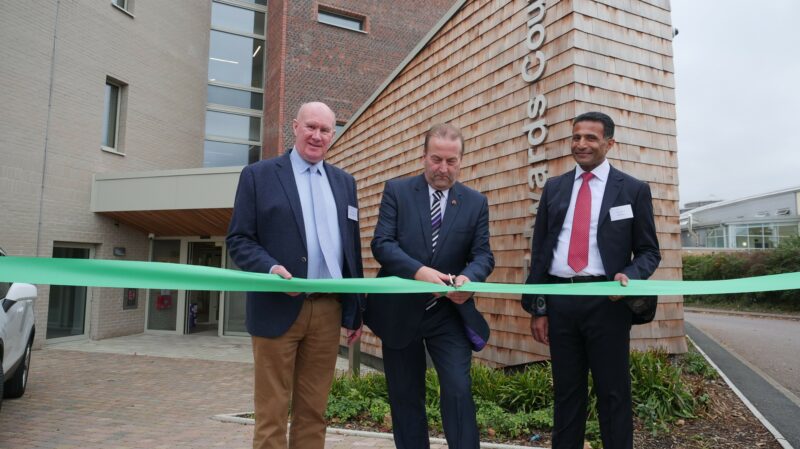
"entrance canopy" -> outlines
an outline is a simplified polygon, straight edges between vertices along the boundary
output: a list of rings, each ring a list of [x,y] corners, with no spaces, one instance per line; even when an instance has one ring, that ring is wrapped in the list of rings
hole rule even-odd
[[[226,234],[232,212],[235,193],[242,167],[226,167],[154,171],[116,174],[94,174],[91,196],[91,211],[101,214],[145,232],[160,236],[218,236]]]

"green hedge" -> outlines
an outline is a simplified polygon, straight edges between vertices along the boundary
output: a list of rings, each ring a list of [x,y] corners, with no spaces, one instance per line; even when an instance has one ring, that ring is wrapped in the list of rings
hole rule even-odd
[[[683,257],[683,280],[720,280],[794,272],[800,272],[800,236],[784,240],[776,249],[731,253],[721,253],[710,255],[687,255]],[[800,311],[800,290],[788,290],[787,291],[722,295],[704,295],[686,296],[685,300],[687,304],[730,306],[732,308],[758,308],[788,311]]]
[[[552,429],[553,419],[552,377],[549,363],[529,365],[523,370],[510,373],[480,365],[473,365],[471,372],[473,381],[472,390],[476,405],[477,420],[482,435],[504,441],[526,438],[535,433],[549,433]],[[645,428],[653,432],[666,431],[669,424],[678,419],[693,418],[705,405],[707,397],[684,380],[684,375],[711,377],[717,375],[699,354],[692,352],[680,357],[669,356],[663,351],[633,352],[631,358],[632,392],[634,412]],[[386,431],[391,430],[391,418],[384,374],[373,373],[358,378],[342,377],[335,380],[331,390],[326,416],[334,424],[351,424]],[[431,432],[443,432],[439,407],[439,382],[434,370],[426,372],[426,406]],[[600,437],[596,409],[596,398],[590,381],[589,416],[586,438],[596,447],[600,447]]]

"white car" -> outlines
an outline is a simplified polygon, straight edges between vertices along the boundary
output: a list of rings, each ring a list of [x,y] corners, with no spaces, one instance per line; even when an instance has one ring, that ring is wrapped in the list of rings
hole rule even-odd
[[[20,398],[24,393],[26,388],[31,357],[31,349],[35,333],[34,312],[34,301],[37,296],[37,289],[34,285],[23,283],[6,283],[0,282],[0,409],[4,398]],[[5,252],[0,248],[0,256],[5,256]]]

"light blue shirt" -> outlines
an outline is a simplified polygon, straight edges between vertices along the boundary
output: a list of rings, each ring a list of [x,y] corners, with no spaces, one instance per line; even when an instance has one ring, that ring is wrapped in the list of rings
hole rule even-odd
[[[303,159],[294,147],[289,155],[301,204],[308,252],[308,279],[323,279],[332,277],[324,258],[322,250],[322,244],[328,244],[331,248],[341,274],[343,263],[343,256],[340,233],[335,200],[322,161],[315,164],[311,164]],[[317,228],[314,212],[315,207],[324,209],[328,231],[328,235],[333,236],[329,241],[321,242]],[[321,176],[322,198],[313,197],[311,189],[311,176]]]

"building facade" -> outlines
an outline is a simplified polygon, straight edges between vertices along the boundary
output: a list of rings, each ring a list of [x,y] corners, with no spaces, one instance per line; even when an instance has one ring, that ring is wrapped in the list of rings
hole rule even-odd
[[[608,155],[612,165],[650,184],[663,260],[653,278],[680,280],[681,270],[674,84],[672,56],[672,30],[668,1],[517,0],[502,2],[462,0],[452,14],[445,18],[390,79],[357,114],[333,146],[329,160],[353,174],[358,181],[365,275],[376,275],[378,266],[368,249],[377,219],[384,183],[390,179],[418,174],[422,172],[422,149],[425,132],[436,122],[452,122],[465,132],[465,149],[460,175],[462,182],[488,196],[491,240],[496,266],[488,282],[524,283],[529,269],[532,228],[540,195],[546,179],[574,168],[570,147],[573,117],[585,111],[596,110],[608,113],[616,122],[616,147]],[[548,348],[534,341],[530,333],[530,315],[521,309],[517,295],[485,294],[476,297],[476,306],[487,317],[492,333],[488,346],[474,357],[490,365],[519,365],[548,357]],[[685,351],[682,296],[661,296],[655,321],[632,329],[632,348],[658,347],[674,353]],[[366,332],[361,344],[364,352],[380,357],[380,339]]]
[[[329,103],[337,114],[339,132],[329,160],[352,173],[358,181],[363,254],[368,277],[378,271],[368,248],[385,180],[420,173],[422,136],[433,122],[450,121],[463,129],[467,138],[461,180],[489,197],[492,240],[497,266],[489,281],[521,283],[529,270],[531,229],[545,179],[572,169],[569,145],[572,117],[589,109],[607,112],[617,121],[617,148],[609,156],[613,165],[650,183],[663,257],[656,279],[681,279],[672,35],[668,0],[505,0],[395,1],[234,0],[151,2],[140,0],[48,0],[39,2],[0,2],[0,207],[8,224],[0,228],[0,244],[10,255],[163,261],[235,268],[227,259],[224,240],[241,165],[280,154],[292,139],[290,121],[300,103],[316,99]],[[56,338],[104,338],[141,332],[243,335],[243,294],[171,290],[130,290],[42,286],[37,306],[37,343]],[[514,295],[482,295],[476,302],[493,327],[489,347],[476,356],[487,365],[514,365],[547,358],[547,349],[530,338],[529,319]],[[662,296],[655,322],[632,330],[634,348],[661,347],[673,352],[684,352],[682,298]],[[380,356],[380,342],[368,332],[363,342],[366,353]]]
[[[732,200],[714,202],[684,211],[680,217],[682,246],[687,249],[696,248],[706,248],[710,250],[727,249],[752,250],[775,248],[785,239],[797,236],[800,232],[800,187],[794,187]]]
[[[223,242],[233,203],[233,194],[241,165],[281,153],[292,140],[290,123],[299,104],[315,99],[331,103],[342,126],[452,4],[452,0],[392,2],[391,6],[366,0],[334,0],[327,2],[304,0],[182,0],[163,2],[136,0],[46,0],[34,2],[0,1],[0,199],[5,224],[0,229],[0,245],[11,255],[166,261],[228,267]],[[145,331],[176,333],[200,331],[232,335],[243,330],[242,300],[213,292],[155,291],[39,286],[37,347],[46,339],[81,338],[99,339]]]

